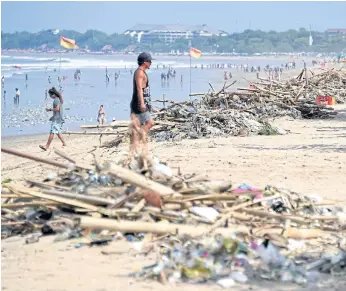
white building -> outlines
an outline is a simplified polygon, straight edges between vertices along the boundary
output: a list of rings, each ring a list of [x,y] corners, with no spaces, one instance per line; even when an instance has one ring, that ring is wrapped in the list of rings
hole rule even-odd
[[[224,36],[230,35],[227,32],[215,29],[208,26],[204,24],[202,25],[183,25],[179,24],[171,25],[160,25],[142,24],[138,24],[133,27],[125,31],[124,34],[132,37],[136,37],[138,42],[150,42],[160,40],[167,44],[171,43],[177,40],[182,38],[189,39],[196,37]]]

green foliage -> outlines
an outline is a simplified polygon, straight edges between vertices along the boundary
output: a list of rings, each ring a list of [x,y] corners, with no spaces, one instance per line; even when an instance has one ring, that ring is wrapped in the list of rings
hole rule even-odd
[[[312,32],[314,41],[313,46],[309,47],[309,38],[310,32],[303,28],[297,30],[292,29],[282,32],[271,31],[267,32],[259,30],[246,30],[241,33],[234,33],[225,37],[197,37],[192,40],[192,45],[204,52],[208,52],[227,53],[231,52],[252,54],[253,53],[284,52],[339,52],[346,48],[346,38],[341,35],[330,36],[326,33],[322,32]],[[86,46],[91,50],[100,50],[106,45],[112,45],[113,49],[117,51],[122,51],[128,49],[139,51],[146,50],[154,52],[170,52],[171,50],[188,51],[189,41],[184,38],[176,40],[174,43],[166,44],[159,40],[151,43],[137,43],[137,39],[126,35],[116,33],[109,35],[101,31],[95,30],[89,30],[84,33],[80,33],[72,30],[64,30],[60,32],[63,36],[74,39],[80,48],[85,48]],[[6,33],[1,32],[2,49],[36,49],[46,44],[48,48],[59,49],[59,35],[53,35],[51,31],[46,30],[35,33],[24,32]]]

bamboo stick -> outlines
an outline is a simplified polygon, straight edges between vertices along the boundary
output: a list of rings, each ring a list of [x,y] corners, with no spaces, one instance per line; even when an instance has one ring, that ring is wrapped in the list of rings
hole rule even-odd
[[[53,188],[57,189],[61,189],[66,191],[70,191],[71,189],[72,188],[62,186],[60,185],[54,185],[47,183],[43,183],[35,181],[30,180],[26,180],[26,182],[27,182],[33,186],[39,187],[45,189],[49,189],[49,190]]]
[[[30,202],[25,202],[15,203],[1,204],[1,207],[4,208],[11,208],[9,209],[16,208],[30,207],[41,206],[48,206],[55,205],[59,204],[59,203],[51,201],[34,201]]]
[[[289,219],[294,222],[301,223],[309,222],[313,220],[323,220],[336,221],[339,219],[335,216],[304,216],[286,215],[274,213],[270,213],[265,211],[248,209],[245,208],[241,210],[249,214],[262,217],[267,217],[281,220],[285,220]]]
[[[106,168],[110,176],[111,175],[117,177],[126,182],[140,187],[144,189],[150,190],[155,192],[163,196],[166,195],[172,195],[181,196],[181,194],[168,187],[148,179],[145,177],[134,172],[130,170],[114,164],[108,162],[108,166]]]
[[[89,229],[110,230],[122,232],[132,232],[136,233],[140,232],[161,234],[190,235],[201,235],[208,229],[204,226],[194,226],[178,224],[165,224],[155,223],[124,221],[118,222],[114,220],[102,218],[95,218],[83,216],[78,218],[75,220],[76,224],[80,227]],[[249,233],[249,229],[245,226],[229,225],[229,228],[216,229],[215,232],[222,234],[226,236],[231,236],[234,232]]]
[[[46,190],[42,192],[45,194],[59,196],[61,196],[73,199],[80,200],[93,204],[100,205],[114,205],[116,200],[112,199],[109,199],[98,197],[88,195],[72,193],[70,192],[65,192],[49,190]]]
[[[76,160],[71,157],[65,153],[55,148],[54,147],[54,152],[61,157],[62,157],[67,160],[71,162],[72,163],[76,163]]]
[[[61,163],[57,162],[53,160],[46,159],[34,156],[30,154],[25,153],[10,149],[1,147],[1,150],[2,152],[13,155],[28,159],[47,164],[58,167],[66,169],[68,169],[68,165]]]
[[[44,194],[37,192],[23,186],[14,184],[15,183],[9,183],[8,182],[7,187],[14,192],[19,192],[30,195],[36,197],[54,201],[59,203],[66,204],[72,206],[83,208],[93,211],[98,211],[100,208],[93,205],[82,202],[76,201],[78,200],[69,199],[61,197],[57,197],[52,195]]]
[[[118,135],[122,133],[116,132],[89,132],[85,131],[83,132],[69,131],[65,131],[64,134],[75,135]]]
[[[1,192],[1,199],[4,198],[32,198],[30,199],[34,198],[30,195],[24,194],[2,194]]]

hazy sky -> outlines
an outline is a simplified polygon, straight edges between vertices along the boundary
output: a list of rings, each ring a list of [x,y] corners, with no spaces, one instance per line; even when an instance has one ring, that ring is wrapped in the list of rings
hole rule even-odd
[[[346,28],[346,2],[81,2],[58,2],[49,1],[45,2],[1,2],[1,29],[5,32],[10,32],[26,30],[32,32],[53,28],[70,29],[83,32],[89,29],[97,29],[107,33],[122,32],[138,23],[157,24],[204,24],[230,32],[241,31],[248,28],[255,29],[284,31],[290,28],[308,27],[311,23],[314,30],[324,31],[328,28]]]

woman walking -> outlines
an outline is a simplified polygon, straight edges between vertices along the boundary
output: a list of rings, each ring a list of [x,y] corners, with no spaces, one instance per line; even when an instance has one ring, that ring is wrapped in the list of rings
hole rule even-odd
[[[51,111],[53,112],[53,116],[49,119],[52,123],[51,124],[50,134],[46,145],[45,146],[41,145],[39,145],[40,148],[45,151],[48,149],[54,137],[54,134],[57,134],[59,138],[63,145],[63,146],[67,146],[62,135],[62,126],[64,122],[63,115],[63,97],[61,93],[57,91],[55,87],[52,87],[48,92],[49,96],[54,100],[53,103],[53,108],[46,108],[46,112]]]

